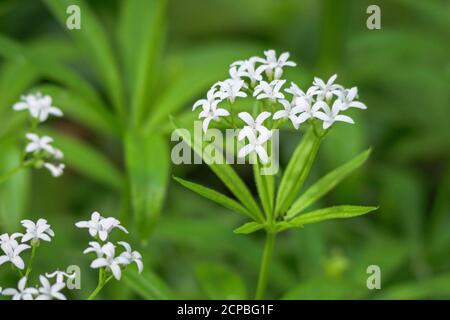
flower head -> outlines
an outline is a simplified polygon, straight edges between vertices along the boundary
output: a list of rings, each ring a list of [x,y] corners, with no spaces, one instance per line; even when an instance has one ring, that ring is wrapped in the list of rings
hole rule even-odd
[[[220,117],[222,117],[230,115],[230,114],[227,110],[222,108],[218,108],[217,105],[220,101],[219,100],[215,100],[211,105],[206,105],[200,113],[198,118],[204,118],[202,126],[203,130],[204,133],[208,132],[207,131],[211,120],[218,121]]]
[[[338,98],[337,100],[335,100],[331,109],[330,109],[328,105],[324,104],[322,107],[323,112],[319,111],[315,112],[315,117],[319,119],[323,120],[323,129],[328,129],[334,122],[339,121],[340,121],[352,124],[354,123],[353,119],[348,116],[344,115],[340,115],[339,112],[341,111],[342,103]]]
[[[239,118],[241,118],[246,124],[242,130],[241,129],[238,136],[238,140],[242,140],[243,138],[247,136],[249,130],[254,132],[256,131],[262,134],[266,135],[270,135],[270,131],[263,125],[263,122],[271,116],[271,113],[264,111],[259,114],[255,119],[247,112],[242,112],[238,114]]]
[[[249,142],[248,144],[244,146],[239,150],[238,157],[243,158],[252,153],[255,152],[263,164],[268,163],[268,156],[266,151],[263,145],[270,139],[271,135],[270,130],[268,134],[259,134],[258,137],[254,131],[248,131],[247,138]]]
[[[36,295],[38,294],[38,290],[35,288],[27,288],[26,285],[27,281],[27,277],[23,277],[19,280],[18,284],[18,288],[17,289],[13,288],[8,288],[1,291],[1,294],[7,296],[12,296],[12,300],[33,300]]]
[[[297,130],[299,125],[299,124],[297,120],[297,114],[302,111],[301,107],[296,105],[295,103],[296,99],[292,100],[292,102],[286,101],[288,100],[281,99],[280,102],[283,106],[285,110],[280,110],[274,113],[273,119],[275,120],[283,118],[288,118],[292,123]]]
[[[237,61],[232,64],[231,67],[234,68],[238,66],[237,73],[240,77],[245,77],[249,79],[252,86],[254,86],[257,82],[262,80],[262,74],[269,66],[265,65],[256,66],[257,61],[263,63],[264,59],[257,57],[251,57],[250,59],[246,60]],[[230,73],[231,75],[231,70]]]
[[[362,109],[367,109],[366,105],[364,103],[357,101],[355,101],[355,98],[357,98],[358,92],[357,87],[353,87],[350,89],[345,89],[341,91],[338,95],[340,100],[341,100],[341,110],[344,111],[352,107]]]
[[[264,63],[266,67],[265,71],[267,76],[274,79],[280,79],[283,73],[283,67],[287,66],[291,67],[295,67],[297,64],[291,61],[288,61],[289,57],[290,56],[288,52],[282,53],[277,59],[275,50],[268,50],[263,52],[266,58],[263,63]]]
[[[32,240],[37,241],[42,240],[50,242],[52,237],[54,236],[54,233],[50,226],[45,219],[40,219],[35,223],[30,220],[22,220],[21,222],[22,226],[26,228],[26,232],[22,238],[22,243]]]
[[[5,263],[9,261],[10,262],[16,267],[21,270],[24,269],[25,265],[23,260],[20,256],[21,253],[25,250],[29,249],[31,247],[28,245],[24,244],[20,244],[15,240],[11,240],[7,243],[2,243],[0,246],[2,250],[4,253],[4,255],[0,256],[0,266]]]
[[[26,145],[25,152],[30,153],[42,151],[46,151],[51,155],[53,155],[55,151],[54,147],[50,145],[53,141],[53,138],[46,136],[39,137],[37,134],[32,133],[28,133],[27,135],[26,133],[26,138],[30,140],[31,142]]]
[[[316,95],[318,100],[327,100],[327,101],[331,99],[333,95],[338,96],[344,88],[340,85],[333,82],[336,80],[337,76],[335,73],[334,75],[330,77],[328,81],[326,83],[321,79],[317,77],[314,78],[313,85],[311,88],[312,95]]]
[[[121,241],[117,243],[121,245],[125,248],[125,251],[120,254],[121,257],[125,258],[128,262],[129,265],[133,262],[135,262],[138,268],[138,272],[140,273],[143,271],[143,267],[142,256],[138,251],[133,251],[130,245],[126,242]]]
[[[273,102],[274,102],[278,99],[284,99],[284,95],[280,90],[283,85],[285,82],[285,80],[273,80],[273,81],[269,83],[265,81],[262,81],[256,86],[253,94],[258,100],[263,99],[269,99]]]
[[[231,103],[235,103],[234,102],[237,97],[247,97],[247,95],[242,89],[246,87],[246,85],[244,81],[240,79],[226,79],[228,80],[218,82],[217,85],[220,87],[218,95],[222,101],[223,100],[228,99]]]
[[[58,107],[52,106],[52,98],[47,95],[43,95],[39,92],[35,94],[26,95],[21,97],[21,101],[17,103],[12,108],[17,111],[26,110],[30,112],[31,117],[38,119],[39,122],[43,122],[47,120],[50,115],[58,117],[64,116],[62,112]]]
[[[98,268],[106,267],[106,269],[110,271],[117,280],[120,280],[121,276],[121,270],[120,265],[126,265],[130,262],[127,259],[121,256],[115,257],[115,246],[109,242],[102,246],[102,251],[105,256],[95,259],[91,264],[91,268],[97,269]]]
[[[52,299],[61,300],[66,300],[66,298],[60,291],[65,288],[65,284],[62,282],[57,282],[53,285],[49,282],[47,278],[41,275],[39,278],[40,279],[41,287],[37,290],[39,290],[39,294],[36,300],[54,300]]]
[[[61,176],[64,173],[65,165],[61,163],[59,164],[54,164],[47,162],[45,162],[44,165],[45,168],[50,172],[52,176],[56,178]]]
[[[93,237],[99,236],[100,240],[105,241],[111,231],[115,228],[119,229],[128,234],[128,232],[120,223],[120,221],[113,217],[103,218],[98,212],[94,212],[91,216],[91,220],[87,221],[81,221],[74,224],[79,228],[88,228],[89,234]]]

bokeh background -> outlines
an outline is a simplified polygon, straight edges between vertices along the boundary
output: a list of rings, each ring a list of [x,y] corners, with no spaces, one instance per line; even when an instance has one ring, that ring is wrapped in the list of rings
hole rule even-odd
[[[269,48],[289,52],[299,67],[285,74],[304,88],[310,85],[314,75],[326,78],[338,72],[338,82],[346,86],[358,86],[360,98],[368,107],[367,111],[354,113],[357,123],[353,126],[337,126],[321,148],[310,178],[317,178],[372,145],[373,152],[368,163],[323,200],[321,204],[360,204],[381,206],[377,212],[360,218],[327,222],[284,233],[277,240],[274,260],[271,267],[268,297],[279,299],[407,299],[450,298],[450,123],[449,119],[450,47],[450,2],[443,0],[398,0],[386,1],[326,0],[190,0],[56,1],[1,0],[0,5],[0,174],[17,165],[23,147],[27,116],[12,112],[11,107],[21,94],[38,90],[53,95],[55,104],[63,109],[66,118],[49,121],[42,130],[53,135],[56,143],[65,153],[68,170],[62,178],[54,179],[44,171],[22,172],[0,186],[0,233],[20,231],[20,219],[46,217],[57,235],[51,244],[44,243],[39,248],[33,276],[77,263],[82,269],[82,289],[68,293],[70,298],[84,299],[96,285],[97,275],[89,266],[90,258],[81,254],[89,240],[87,232],[74,228],[75,221],[88,219],[92,211],[99,210],[104,216],[117,216],[132,233],[127,236],[117,233],[113,237],[129,241],[144,254],[145,272],[141,277],[132,272],[120,282],[111,282],[99,296],[107,299],[216,298],[253,298],[263,243],[263,234],[236,235],[231,231],[243,222],[240,217],[180,187],[170,176],[177,175],[222,190],[223,186],[205,165],[175,166],[170,163],[170,116],[190,122],[192,102],[204,95],[210,84],[227,76],[227,67],[232,61],[256,55]],[[69,31],[65,26],[65,10],[70,3],[81,6],[82,29]],[[281,138],[282,164],[286,163],[300,136],[298,132],[284,132]],[[373,264],[381,266],[382,290],[368,290],[366,267]],[[372,3],[381,7],[381,30],[368,30],[366,9]],[[7,264],[0,267],[0,286],[15,286],[17,278]],[[248,184],[252,184],[251,171],[238,168]]]

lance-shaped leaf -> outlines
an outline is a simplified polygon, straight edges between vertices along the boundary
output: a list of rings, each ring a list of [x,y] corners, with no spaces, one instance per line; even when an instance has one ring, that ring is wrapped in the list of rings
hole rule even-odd
[[[142,239],[147,238],[156,222],[163,204],[169,179],[170,161],[169,148],[163,136],[159,136],[154,134],[147,135],[143,135],[139,133],[128,132],[125,138],[126,165],[128,174],[131,194],[131,202],[135,217],[136,225]]]
[[[239,234],[249,234],[255,232],[264,228],[264,224],[259,223],[255,222],[248,222],[237,228],[233,231],[234,233]]]
[[[251,213],[255,220],[263,221],[264,215],[253,197],[249,189],[231,166],[226,163],[221,150],[216,150],[216,154],[214,160],[208,152],[203,152],[201,131],[198,133],[189,131],[186,129],[182,129],[177,126],[173,119],[172,120],[176,129],[176,134],[183,139],[184,142],[188,144],[193,151],[202,158],[205,162],[234,195]]]
[[[261,172],[263,166],[257,159],[253,166],[254,176],[257,189],[259,197],[263,206],[264,211],[266,215],[267,219],[271,220],[273,212],[273,207],[275,184],[275,180],[273,175],[263,175]]]
[[[378,207],[363,206],[341,205],[317,210],[302,214],[289,221],[284,221],[277,224],[277,230],[278,232],[289,228],[302,227],[306,224],[316,223],[325,220],[345,218],[349,218],[362,215],[378,209]]]
[[[287,211],[301,188],[309,172],[318,150],[321,141],[321,137],[317,136],[312,125],[302,138],[301,142],[298,145],[282,177],[276,199],[276,208],[275,212],[277,216]]]
[[[371,150],[368,149],[355,157],[348,162],[332,171],[323,177],[307,189],[294,203],[287,213],[286,218],[289,219],[293,218],[309,206],[326,194],[351,173],[362,165],[366,161],[370,154]]]
[[[142,274],[140,274],[134,270],[128,270],[123,273],[123,281],[125,285],[138,294],[143,298],[150,300],[166,300],[171,298],[172,294],[165,283],[154,273],[146,269],[145,268]]]
[[[176,177],[174,177],[175,180],[185,187],[198,194],[223,206],[231,210],[244,215],[253,219],[254,219],[254,215],[253,215],[244,207],[236,201],[226,196],[221,193],[214,190],[192,182]]]

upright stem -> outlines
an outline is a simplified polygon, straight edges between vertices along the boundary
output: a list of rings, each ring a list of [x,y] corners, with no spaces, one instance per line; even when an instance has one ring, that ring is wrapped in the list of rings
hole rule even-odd
[[[32,266],[34,259],[36,251],[37,245],[33,244],[32,245],[32,250],[30,260],[26,270],[25,276],[28,278],[28,276],[32,269]]]
[[[260,300],[264,298],[268,277],[269,267],[272,256],[275,240],[276,233],[268,232],[266,234],[266,238],[264,250],[261,263],[259,276],[256,293],[255,299]]]
[[[101,290],[105,284],[104,278],[103,275],[103,268],[100,268],[99,271],[99,275],[97,287],[95,289],[87,299],[88,300],[93,300]]]

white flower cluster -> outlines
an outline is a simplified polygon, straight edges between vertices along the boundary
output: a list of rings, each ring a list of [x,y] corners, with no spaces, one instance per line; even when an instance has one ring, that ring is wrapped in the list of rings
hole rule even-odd
[[[103,242],[102,243],[95,241],[89,242],[89,247],[82,253],[86,254],[91,253],[96,253],[96,259],[92,261],[91,266],[92,269],[104,268],[108,271],[118,280],[120,280],[122,272],[122,268],[134,262],[137,266],[140,274],[143,269],[142,257],[140,253],[132,250],[131,246],[127,243],[122,241],[117,242],[126,250],[118,255],[116,253],[116,246],[110,242],[106,242],[111,231],[116,228],[121,230],[126,233],[129,233],[120,223],[120,221],[112,217],[103,218],[97,211],[91,214],[91,220],[77,222],[76,225],[79,228],[87,228],[91,236]]]
[[[282,90],[287,80],[282,79],[284,67],[296,67],[295,63],[289,60],[289,53],[285,52],[278,57],[273,49],[264,52],[265,57],[254,57],[232,63],[229,70],[230,78],[214,84],[208,92],[206,99],[198,100],[193,106],[193,110],[201,106],[203,108],[198,117],[203,120],[203,132],[207,131],[211,121],[221,121],[220,117],[232,117],[232,121],[223,120],[228,124],[234,124],[234,115],[231,106],[237,98],[245,98],[251,96],[263,102],[255,118],[247,112],[241,112],[236,115],[246,124],[239,132],[238,140],[248,139],[248,143],[239,150],[238,157],[244,157],[254,152],[264,164],[268,162],[268,156],[264,146],[271,137],[271,131],[275,126],[276,121],[290,120],[296,130],[300,125],[310,119],[318,119],[322,121],[324,131],[337,121],[354,123],[350,117],[340,113],[352,107],[366,109],[365,105],[357,100],[357,88],[346,89],[342,86],[334,83],[338,75],[334,75],[326,82],[316,77],[312,85],[305,93],[293,82],[289,88]],[[229,109],[224,106],[219,106],[224,101],[228,102]],[[270,119],[270,125],[264,125],[263,122]],[[287,99],[286,94],[290,94],[291,100]],[[273,111],[282,106],[281,110]]]
[[[29,141],[25,149],[26,154],[31,158],[27,163],[32,165],[37,168],[45,167],[50,172],[53,177],[58,177],[62,175],[65,167],[65,165],[61,163],[53,163],[54,159],[58,161],[64,158],[62,151],[52,146],[53,140],[51,137],[45,136],[40,136],[35,133],[31,132],[26,134],[26,137]],[[46,121],[51,116],[60,117],[64,115],[60,109],[52,105],[52,98],[47,95],[43,95],[39,93],[22,96],[21,101],[17,103],[12,108],[17,111],[28,110],[33,121],[33,128],[39,124]]]
[[[25,229],[25,233],[14,233],[10,235],[7,233],[0,235],[0,247],[5,255],[0,256],[0,265],[9,262],[19,270],[24,270],[25,264],[21,256],[24,251],[37,246],[41,240],[49,242],[54,235],[52,228],[45,219],[39,219],[36,223],[30,220],[22,220],[21,223]],[[8,288],[0,291],[1,295],[12,296],[12,300],[50,300],[52,299],[65,300],[65,296],[60,292],[65,286],[65,282],[57,280],[55,284],[50,284],[48,277],[53,277],[53,273],[47,277],[40,275],[40,287],[26,287],[27,279],[26,275],[19,280],[17,289],[13,288]]]

